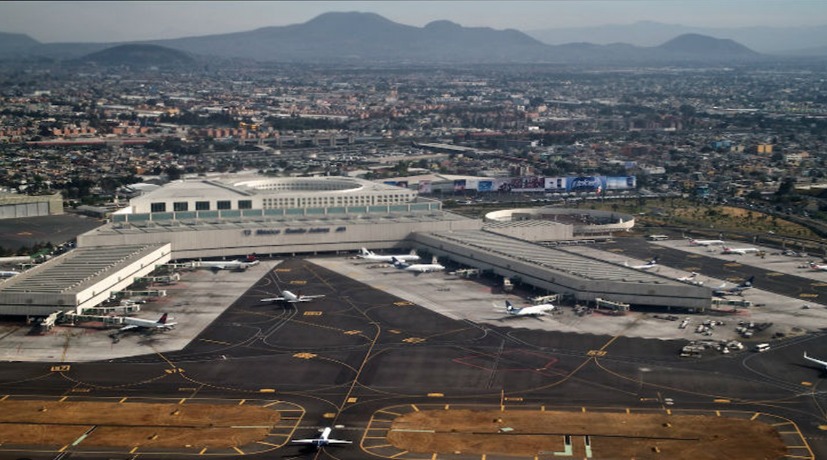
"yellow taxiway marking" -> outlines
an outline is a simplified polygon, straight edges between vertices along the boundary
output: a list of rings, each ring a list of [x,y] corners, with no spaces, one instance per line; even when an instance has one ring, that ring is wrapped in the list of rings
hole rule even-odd
[[[417,406],[413,404],[411,404],[411,406],[415,412],[419,412],[419,410]]]
[[[395,412],[384,410],[380,410],[376,412],[378,412],[385,413],[398,416],[402,415],[403,414]]]
[[[438,393],[434,392],[436,393],[428,393],[427,395],[428,397],[437,398],[444,397],[444,394],[442,393]]]
[[[332,419],[336,417],[336,413],[329,412],[324,414],[323,413],[323,418],[330,419]]]
[[[278,444],[271,443],[263,441],[256,441],[257,444],[260,444],[274,447],[278,447]]]
[[[69,446],[70,445],[65,445],[59,449],[58,452],[64,452]]]
[[[371,449],[376,449],[390,447],[394,446],[391,444],[381,444],[379,445],[373,445],[372,444]]]
[[[358,398],[354,397],[350,397],[348,398],[347,399],[347,403],[356,403],[358,400]]]
[[[274,269],[275,272],[284,273],[289,272],[292,270],[289,268],[278,268]]]
[[[241,399],[243,400],[239,401],[238,405],[243,405],[246,401],[246,399]]]
[[[119,400],[119,404],[122,404],[129,398],[125,397],[124,397]]]
[[[774,427],[781,426],[791,424],[793,423],[789,421],[785,421],[787,422],[782,422],[770,425]]]
[[[631,413],[631,412],[630,408],[626,408],[626,413],[627,415]]]
[[[289,284],[294,285],[306,285],[308,281],[304,280],[294,280],[289,282]]]
[[[720,417],[721,415],[720,410],[716,410],[715,413],[716,411],[716,416]]]
[[[432,456],[432,460],[437,460],[437,455],[435,452]]]
[[[820,425],[819,424],[818,429],[823,431],[827,430],[827,425]]]
[[[245,455],[245,453],[237,447],[236,446],[232,446],[233,449],[241,455]]]
[[[178,405],[182,405],[186,402],[187,398],[182,398],[178,403]]]
[[[667,416],[668,415],[672,415],[671,409],[666,409]]]
[[[198,455],[203,455],[207,450],[207,448],[205,447],[203,448],[202,448]]]
[[[399,457],[408,453],[408,451],[403,451],[388,457],[391,458],[395,458]]]
[[[319,311],[306,311],[302,314],[305,316],[321,316],[323,312]]]
[[[718,403],[731,403],[731,400],[727,399],[714,399],[713,402]]]
[[[131,454],[135,453],[138,450],[139,446],[136,446],[132,448],[129,452]]]
[[[66,372],[70,370],[71,366],[69,365],[56,365],[50,367],[50,371],[53,372]]]
[[[446,404],[444,407],[444,410],[449,410],[450,408],[450,404]]]
[[[58,402],[64,402],[67,398],[68,400],[68,396],[64,396],[60,398]]]
[[[581,407],[581,411],[584,413],[586,412],[586,408],[585,407]]]
[[[799,297],[804,298],[817,298],[818,296],[818,294],[812,293],[803,293],[799,295]]]
[[[590,350],[587,352],[587,356],[592,356],[601,357],[606,355],[607,353],[606,351],[602,350]]]
[[[761,414],[757,412],[749,419],[752,421],[759,417],[760,415]]]
[[[262,393],[275,393],[276,391],[275,389],[267,388],[266,388],[259,389],[259,392]]]
[[[806,381],[802,381],[800,384],[803,386],[811,386],[813,385],[812,382]]]
[[[1,399],[0,397],[0,401],[4,401],[10,396],[8,395],[4,395]]]

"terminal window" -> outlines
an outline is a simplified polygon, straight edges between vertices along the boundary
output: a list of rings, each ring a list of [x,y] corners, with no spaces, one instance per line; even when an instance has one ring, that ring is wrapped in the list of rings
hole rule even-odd
[[[231,201],[227,200],[220,200],[222,201],[217,201],[216,205],[218,210],[227,210],[232,209],[231,206]]]
[[[239,200],[238,203],[238,209],[252,209],[252,200]]]
[[[195,206],[197,211],[203,211],[210,210],[210,202],[208,201],[196,201]]]
[[[152,213],[161,212],[166,212],[166,203],[162,202],[157,202],[155,203],[151,203],[150,208],[150,209]]]
[[[173,205],[173,211],[178,212],[187,211],[188,209],[188,202],[174,202]]]

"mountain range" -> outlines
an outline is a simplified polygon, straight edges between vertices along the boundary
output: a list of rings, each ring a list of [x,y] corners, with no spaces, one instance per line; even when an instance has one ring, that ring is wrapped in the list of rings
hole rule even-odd
[[[378,62],[420,64],[459,63],[552,63],[569,64],[692,63],[711,62],[726,63],[759,61],[769,58],[730,39],[721,39],[699,34],[683,34],[655,46],[642,46],[622,43],[598,44],[584,42],[553,45],[545,43],[530,35],[513,29],[499,30],[483,27],[465,27],[449,21],[435,21],[421,27],[400,24],[373,13],[350,12],[346,13],[326,13],[302,24],[268,27],[245,32],[137,42],[104,55],[92,54],[126,43],[40,43],[25,35],[0,33],[0,59],[29,59],[77,60],[121,65],[132,60],[123,53],[140,60],[142,65],[188,64],[193,56],[203,61],[216,58],[287,63],[374,63]],[[162,48],[144,48],[137,52],[135,45],[154,45]],[[158,62],[152,60],[155,53],[159,53]],[[184,54],[173,54],[172,49]]]

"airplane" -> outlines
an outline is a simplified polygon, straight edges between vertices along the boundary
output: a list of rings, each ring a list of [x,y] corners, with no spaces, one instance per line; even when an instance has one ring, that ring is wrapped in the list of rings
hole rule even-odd
[[[725,244],[723,240],[701,240],[689,239],[689,244],[692,246],[702,246],[721,245]]]
[[[420,260],[419,256],[413,253],[406,255],[379,255],[362,247],[358,256],[358,257],[369,261],[386,262],[392,262],[394,258],[403,262]]]
[[[402,270],[409,271],[417,273],[425,273],[445,270],[444,266],[435,262],[430,264],[409,264],[393,257],[392,259],[393,265],[397,268]]]
[[[325,295],[313,295],[307,296],[300,293],[298,295],[286,290],[281,292],[281,296],[279,297],[267,298],[261,299],[261,302],[274,302],[281,301],[289,303],[308,302],[313,300],[319,298],[325,297]]]
[[[19,272],[9,270],[11,271],[0,271],[0,278],[10,278],[19,274],[21,273]]]
[[[216,272],[220,270],[226,270],[243,271],[252,266],[258,265],[261,261],[257,260],[247,261],[236,260],[231,261],[201,261],[195,262],[195,267],[200,268],[207,268]]]
[[[676,278],[676,280],[684,282],[687,282],[696,285],[702,285],[704,281],[697,281],[696,278],[698,274],[697,272],[692,272],[689,276]]]
[[[506,300],[506,310],[509,315],[514,316],[531,316],[535,317],[539,316],[543,316],[548,314],[557,308],[551,304],[542,304],[519,308],[513,306],[510,301]]]
[[[332,431],[332,427],[325,427],[318,438],[297,439],[291,440],[291,443],[296,444],[309,445],[313,446],[317,449],[330,445],[352,444],[352,441],[346,440],[332,439],[329,437]]]
[[[822,264],[818,264],[814,262],[810,262],[809,265],[810,269],[816,271],[827,271],[827,265]]]
[[[827,370],[827,361],[824,361],[813,358],[808,356],[806,351],[805,350],[803,357],[807,360],[818,364],[822,366]]]
[[[123,323],[127,325],[120,328],[117,333],[121,333],[140,330],[151,331],[153,332],[170,330],[178,323],[174,322],[167,322],[168,314],[164,313],[159,320],[155,321],[137,318],[125,317],[123,319]]]
[[[642,265],[631,266],[626,262],[624,262],[624,266],[640,270],[648,270],[656,267],[657,266],[657,262],[659,257],[656,256],[648,262],[646,264]]]
[[[733,248],[725,246],[724,245],[722,253],[724,254],[745,255],[748,253],[758,252],[760,249],[752,247],[748,248]]]
[[[743,281],[737,285],[731,288],[726,288],[726,283],[713,290],[713,295],[721,297],[728,295],[741,295],[743,291],[747,290],[753,287],[754,275]]]

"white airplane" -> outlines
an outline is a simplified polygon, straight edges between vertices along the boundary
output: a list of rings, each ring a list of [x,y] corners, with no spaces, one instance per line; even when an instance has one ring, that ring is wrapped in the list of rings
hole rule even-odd
[[[291,291],[286,290],[281,292],[281,296],[277,297],[261,299],[261,302],[276,302],[280,301],[289,303],[308,302],[313,300],[319,298],[325,297],[325,295],[313,295],[307,296],[299,293],[298,295],[291,292]]]
[[[822,264],[818,264],[814,262],[810,262],[809,265],[810,269],[816,271],[827,271],[827,265]]]
[[[420,257],[414,253],[406,255],[379,255],[362,247],[358,256],[358,257],[369,261],[386,262],[393,262],[394,258],[401,261],[405,262],[410,261],[415,261],[420,259]]]
[[[704,246],[721,245],[725,244],[723,240],[703,240],[689,239],[689,244],[692,246]]]
[[[257,266],[260,262],[259,260],[246,261],[236,260],[231,261],[199,261],[194,264],[196,268],[207,268],[214,271],[223,270],[243,271],[252,266]]]
[[[9,270],[11,271],[0,271],[0,278],[9,278],[17,275],[21,273],[19,272]]]
[[[746,248],[733,248],[725,246],[724,245],[722,253],[724,254],[745,255],[749,253],[759,252],[759,249],[754,247]]]
[[[737,285],[730,288],[726,288],[726,283],[713,290],[713,295],[722,297],[728,295],[741,295],[743,291],[753,288],[754,275],[743,281]]]
[[[689,276],[676,278],[676,280],[684,282],[687,282],[696,285],[701,285],[704,283],[701,281],[697,281],[696,278],[698,274],[699,273],[693,272],[689,275]]]
[[[649,270],[656,267],[657,265],[658,257],[654,257],[654,258],[650,260],[650,261],[643,265],[635,265],[637,266],[632,265],[632,266],[628,265],[628,262],[624,262],[624,265],[628,267],[640,270]]]
[[[510,301],[506,300],[506,310],[509,315],[516,316],[541,316],[549,314],[549,313],[557,308],[553,304],[542,304],[519,308],[513,306]]]
[[[412,272],[419,273],[425,273],[445,270],[444,266],[440,264],[435,262],[430,264],[409,264],[393,257],[392,261],[394,266],[399,269]]]
[[[172,329],[177,323],[167,321],[168,314],[164,313],[159,320],[155,321],[137,318],[125,317],[123,319],[124,326],[119,329],[118,333],[141,330],[152,331],[154,332],[159,331],[164,331]]]
[[[332,431],[332,427],[326,427],[321,433],[321,435],[317,438],[295,439],[290,441],[294,444],[310,445],[315,447],[317,449],[330,445],[352,444],[352,441],[346,440],[332,439],[329,437]]]
[[[806,351],[805,351],[803,356],[806,360],[819,364],[825,368],[826,371],[827,369],[827,361],[824,361],[813,358],[808,356]]]

